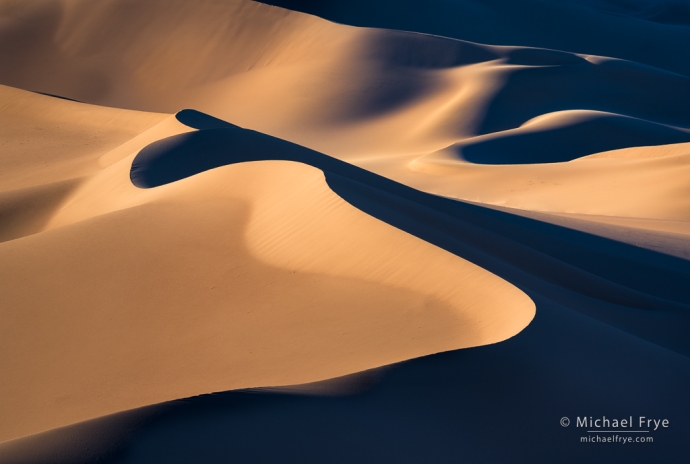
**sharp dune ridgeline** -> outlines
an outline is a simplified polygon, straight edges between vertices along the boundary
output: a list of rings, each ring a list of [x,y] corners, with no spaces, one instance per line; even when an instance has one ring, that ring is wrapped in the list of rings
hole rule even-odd
[[[690,5],[680,0],[377,1],[123,0],[0,0],[0,463],[181,462],[535,462],[680,462],[688,455],[690,364],[690,95]],[[581,444],[575,416],[667,418],[672,426],[648,433],[655,443]]]

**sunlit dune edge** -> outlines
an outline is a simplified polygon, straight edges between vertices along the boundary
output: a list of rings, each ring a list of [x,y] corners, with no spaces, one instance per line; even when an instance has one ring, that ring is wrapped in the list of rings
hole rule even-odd
[[[690,101],[690,80],[681,63],[649,52],[677,33],[666,28],[667,10],[645,12],[642,19],[610,19],[612,29],[629,33],[638,20],[651,48],[636,50],[631,44],[582,47],[621,53],[602,57],[581,51],[576,40],[567,51],[549,48],[538,32],[516,45],[501,40],[521,35],[511,30],[488,37],[470,29],[463,41],[430,33],[348,26],[307,14],[248,0],[100,0],[0,1],[0,291],[0,462],[39,462],[48,458],[89,462],[127,447],[130,434],[191,398],[211,404],[217,391],[241,395],[354,396],[377,383],[385,367],[456,350],[499,344],[529,332],[543,308],[550,325],[586,323],[640,350],[681,365],[690,354],[685,334],[690,297],[684,284],[690,274],[690,114],[680,102]],[[547,361],[575,356],[565,348],[524,367],[523,377],[543,375]],[[459,2],[482,19],[490,10]],[[543,14],[557,16],[558,7],[546,0]],[[497,21],[513,7],[508,1],[496,15]],[[450,380],[439,398],[454,394]],[[529,337],[551,333],[541,325]]]
[[[79,177],[78,184],[58,202],[41,229],[1,244],[3,293],[3,371],[11,382],[3,382],[3,416],[14,418],[4,423],[3,438],[8,439],[127,409],[215,391],[261,386],[296,384],[339,376],[436,352],[501,341],[520,331],[534,316],[534,303],[516,288],[483,269],[363,213],[330,190],[320,170],[288,161],[264,161],[227,166],[157,188],[141,189],[131,184],[129,173],[133,157],[152,140],[191,130],[171,116],[97,158],[102,169]],[[72,108],[73,103],[41,96],[51,105]]]

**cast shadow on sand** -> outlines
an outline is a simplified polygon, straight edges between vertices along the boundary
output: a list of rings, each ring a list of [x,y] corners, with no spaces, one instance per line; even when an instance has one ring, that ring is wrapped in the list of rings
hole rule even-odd
[[[353,462],[448,463],[464,462],[481,463],[512,462],[548,463],[615,462],[681,462],[689,450],[686,439],[690,426],[681,420],[690,414],[690,404],[678,404],[690,385],[689,290],[690,264],[685,260],[497,210],[426,194],[322,154],[191,111],[180,112],[179,121],[201,130],[155,142],[141,151],[132,165],[131,180],[140,188],[153,188],[232,163],[278,159],[310,164],[322,170],[330,187],[345,200],[371,215],[488,269],[525,291],[537,303],[537,317],[523,332],[502,343],[427,356],[392,366],[362,389],[343,395],[320,395],[292,389],[236,391],[201,396],[105,417],[42,434],[35,442],[29,436],[12,444],[24,450],[51,437],[67,454],[53,453],[50,462],[126,462],[130,463],[251,462],[349,463]],[[668,418],[673,427],[654,434],[654,446],[572,445],[580,440],[581,430],[561,427],[560,417],[603,416],[612,417],[644,416]],[[79,451],[99,446],[97,453]],[[493,439],[503,446],[486,447]],[[562,449],[574,450],[563,456]]]
[[[689,291],[690,264],[686,260],[497,210],[423,193],[307,148],[232,125],[188,109],[178,114],[178,121],[200,130],[155,142],[141,151],[132,164],[131,179],[140,188],[153,188],[229,164],[265,160],[286,160],[309,164],[322,170],[330,187],[346,201],[373,216],[484,267],[525,291],[538,306],[534,321],[517,336],[497,344],[436,354],[400,363],[359,382],[363,387],[326,396],[313,388],[262,389],[211,394],[119,413],[17,440],[0,446],[0,457],[23,456],[21,462],[125,462],[129,463],[244,462],[308,462],[493,463],[497,462],[566,463],[595,462],[680,462],[687,456],[690,404],[678,404],[690,384]],[[668,418],[673,427],[656,434],[654,446],[576,446],[582,431],[560,426],[560,417],[599,416],[616,417],[643,416]]]
[[[683,259],[590,234],[488,208],[425,193],[307,148],[251,130],[247,130],[194,110],[185,110],[177,114],[178,121],[200,130],[170,137],[153,143],[143,149],[133,161],[130,175],[133,184],[141,188],[153,188],[189,177],[211,169],[236,163],[269,160],[283,160],[304,163],[322,170],[331,189],[345,200],[366,213],[481,266],[522,288],[535,279],[553,290],[561,290],[610,306],[604,311],[591,310],[589,304],[581,311],[652,342],[686,355],[690,355],[690,342],[680,328],[690,326],[690,292],[685,284],[690,280],[690,263]]]

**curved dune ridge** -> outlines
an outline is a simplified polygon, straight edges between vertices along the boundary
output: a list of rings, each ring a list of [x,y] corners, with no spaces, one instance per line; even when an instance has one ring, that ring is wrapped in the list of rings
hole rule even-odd
[[[510,46],[496,46],[415,33],[348,27],[299,13],[245,0],[187,2],[154,0],[136,3],[119,0],[62,2],[57,0],[29,3],[4,0],[0,56],[8,65],[0,69],[0,82],[95,104],[174,113],[188,106],[239,125],[276,136],[353,163],[431,193],[521,209],[581,214],[666,219],[687,219],[687,206],[679,192],[686,167],[685,157],[653,163],[618,162],[610,168],[603,163],[574,166],[557,164],[604,151],[690,141],[690,117],[678,102],[690,100],[690,81],[685,72],[669,65],[686,60],[654,61],[664,55],[633,47],[628,32],[608,41],[580,45],[533,41],[508,34],[490,42],[563,47],[568,51]],[[571,14],[585,15],[592,29],[602,30],[612,19],[603,0],[598,5],[563,6]],[[497,0],[494,15],[530,12],[534,17],[528,24],[541,29],[540,13],[558,19],[555,2],[514,11],[513,3]],[[642,35],[648,44],[667,33],[678,40],[665,39],[664,44],[683,44],[683,30],[652,27]],[[463,10],[473,2],[455,2],[464,13],[463,22],[490,14],[488,9]],[[485,165],[551,163],[555,166],[485,170]],[[628,31],[640,23],[618,7],[614,8]],[[596,45],[615,44],[614,58],[590,54],[601,50]],[[469,28],[445,31],[454,37],[476,39]],[[557,35],[586,41],[586,33]],[[294,6],[303,9],[324,7],[322,2]],[[438,33],[446,30],[420,27],[415,30]],[[353,3],[352,15],[367,16]],[[559,187],[547,190],[533,188],[542,185]]]
[[[11,381],[2,383],[2,415],[13,419],[3,422],[2,437],[8,439],[144,405],[233,388],[296,384],[329,378],[440,351],[498,342],[518,333],[534,317],[534,303],[521,292],[489,272],[372,217],[343,201],[327,184],[321,171],[298,163],[267,161],[235,165],[148,190],[137,189],[128,176],[137,149],[170,133],[184,138],[225,129],[187,133],[191,128],[170,117],[98,158],[104,167],[79,179],[39,231],[1,244],[3,317],[2,370]],[[231,139],[256,160],[293,152],[324,156],[282,141],[244,130]],[[186,152],[192,159],[176,167],[194,169],[194,163],[214,154],[207,149]],[[41,96],[54,111],[74,104]],[[340,162],[333,175],[350,166]],[[167,146],[164,139],[151,146]]]
[[[682,399],[690,386],[690,183],[690,71],[685,48],[690,32],[685,3],[674,0],[379,1],[225,0],[0,0],[0,319],[0,462],[459,462],[597,462],[682,461],[690,425],[690,406]],[[651,447],[577,447],[576,437],[556,421],[584,414],[667,416],[674,425]]]
[[[171,113],[187,107],[342,158],[433,152],[474,137],[516,129],[540,115],[573,110],[595,111],[628,117],[648,123],[641,136],[629,141],[624,137],[640,129],[629,121],[615,126],[621,136],[602,146],[596,134],[583,141],[578,130],[559,132],[565,146],[575,142],[582,146],[573,156],[580,156],[639,143],[651,145],[689,141],[690,118],[677,102],[690,99],[690,80],[686,73],[642,61],[596,56],[586,48],[567,51],[483,44],[415,33],[347,27],[311,16],[245,0],[210,1],[162,0],[127,2],[122,0],[17,2],[4,0],[4,26],[0,34],[0,57],[6,65],[0,71],[0,83],[55,94],[94,104]],[[550,155],[549,129],[529,140],[540,162],[564,161],[569,157]],[[595,130],[608,130],[607,119],[590,122]],[[520,158],[512,161],[499,153],[491,155],[503,163],[524,163]],[[664,132],[657,124],[674,128]],[[471,160],[482,163],[481,155]]]
[[[455,152],[455,157],[460,160],[484,164],[528,164],[571,161],[591,154],[621,148],[679,142],[687,142],[689,131],[629,117],[607,113],[579,110],[573,110],[547,114],[526,122],[520,128],[471,138],[442,151],[444,153]],[[438,155],[433,154],[418,158],[419,163],[438,162]],[[454,158],[448,156],[441,158],[446,162]]]
[[[688,5],[684,0],[524,0],[518,3],[510,0],[431,0],[424,2],[406,2],[406,8],[400,8],[397,0],[381,0],[374,3],[363,0],[266,0],[262,2],[320,16],[333,21],[352,25],[414,31],[496,45],[517,45],[615,57],[638,62],[686,75],[690,74],[687,62],[679,58],[686,52],[683,40],[687,39]],[[665,27],[669,25],[685,27]]]

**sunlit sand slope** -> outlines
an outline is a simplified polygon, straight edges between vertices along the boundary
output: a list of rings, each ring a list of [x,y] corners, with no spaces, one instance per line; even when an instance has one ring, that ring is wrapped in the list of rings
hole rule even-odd
[[[316,15],[344,24],[421,32],[488,44],[528,46],[607,56],[614,56],[690,76],[690,64],[681,58],[687,51],[685,45],[690,25],[690,5],[684,0],[522,0],[518,2],[511,0],[406,0],[402,9],[400,0],[335,0],[325,1],[303,0],[264,0],[262,2]]]
[[[690,99],[690,80],[684,74],[642,62],[624,54],[612,54],[610,58],[592,55],[588,48],[560,50],[518,47],[511,41],[495,46],[414,33],[349,27],[315,17],[246,0],[209,1],[159,0],[128,2],[121,0],[20,2],[3,0],[0,34],[0,57],[6,65],[0,71],[0,83],[65,96],[89,103],[171,113],[188,107],[346,159],[406,153],[427,153],[456,145],[467,160],[478,163],[521,163],[562,161],[610,149],[690,141],[690,116],[676,103]],[[516,153],[507,154],[505,147],[516,142]],[[564,149],[554,151],[554,141],[559,141]]]
[[[0,456],[20,462],[39,462],[47,456],[66,462],[88,462],[110,456],[127,456],[127,462],[165,461],[180,462],[201,457],[212,461],[239,455],[271,460],[289,451],[302,459],[327,458],[335,447],[351,458],[393,455],[408,463],[430,453],[449,462],[458,455],[458,442],[443,437],[462,433],[466,414],[478,421],[482,436],[501,430],[509,438],[497,456],[518,449],[531,455],[530,431],[508,433],[528,410],[529,424],[550,438],[547,454],[554,457],[571,438],[548,420],[560,406],[576,409],[598,405],[593,390],[618,410],[637,398],[642,411],[665,412],[687,385],[689,344],[686,335],[690,297],[684,284],[690,275],[687,261],[637,246],[598,237],[572,219],[559,217],[561,224],[543,213],[534,219],[425,194],[313,151],[185,111],[176,117],[203,130],[164,137],[123,160],[123,166],[102,172],[56,215],[50,231],[13,242],[71,234],[102,221],[119,231],[125,223],[137,235],[131,239],[97,231],[116,244],[127,240],[118,257],[107,256],[115,266],[102,274],[113,275],[129,255],[157,257],[155,263],[137,262],[130,279],[144,279],[156,272],[168,286],[142,289],[121,276],[115,283],[133,289],[131,294],[167,305],[167,312],[152,310],[136,314],[137,330],[128,327],[126,341],[156,355],[174,343],[194,347],[159,366],[140,363],[173,389],[179,381],[167,371],[187,361],[186,370],[207,383],[215,376],[204,371],[214,357],[194,358],[206,344],[200,336],[191,343],[188,334],[201,334],[205,317],[216,316],[207,336],[217,341],[219,327],[237,337],[253,355],[265,356],[288,332],[299,340],[289,354],[320,342],[316,335],[306,341],[301,329],[321,321],[322,314],[297,310],[300,295],[290,292],[284,278],[302,294],[306,286],[317,302],[324,288],[344,301],[357,303],[353,290],[380,304],[379,321],[385,321],[386,300],[341,276],[333,286],[312,279],[300,285],[306,269],[323,269],[324,258],[341,256],[321,277],[362,269],[371,280],[405,281],[405,266],[393,274],[384,267],[361,268],[356,254],[339,255],[354,238],[374,255],[402,242],[390,235],[391,244],[374,240],[380,235],[363,223],[373,217],[348,216],[370,234],[360,238],[326,224],[331,233],[325,238],[312,239],[321,222],[294,205],[309,205],[337,224],[341,213],[358,209],[425,240],[476,263],[523,288],[540,307],[534,322],[515,338],[487,347],[433,356],[391,367],[390,374],[374,374],[361,395],[325,398],[309,395],[312,387],[272,393],[231,392],[140,409],[0,444]],[[247,329],[260,327],[272,336],[262,351],[257,343],[263,336],[239,334],[226,326],[211,294],[218,289],[229,303],[237,295],[287,309],[293,317],[305,315],[298,325],[271,310],[268,328],[260,322],[267,309],[253,307],[250,315],[240,315],[247,307],[231,312]],[[323,344],[333,355],[351,337],[373,330],[378,352],[392,348],[379,326],[363,329],[359,324],[373,314],[348,308],[347,312],[361,317],[351,333],[327,324],[318,326],[332,338]],[[208,309],[171,340],[164,336],[180,320],[174,301],[195,289],[195,300]],[[212,261],[209,251],[240,265],[219,270],[246,287],[230,292],[222,280],[204,271]],[[226,251],[192,242],[191,232],[210,231],[215,223],[225,228],[214,240],[227,240]],[[279,357],[270,375],[293,375],[305,367],[316,371],[324,367]],[[255,200],[248,216],[233,215],[236,201],[250,197]],[[137,339],[149,327],[157,327],[153,348]],[[257,262],[253,265],[231,254],[239,244]],[[414,278],[435,292],[444,291],[418,271]],[[485,457],[482,445],[462,444],[462,451]],[[256,265],[270,280],[262,284],[250,280]],[[284,291],[291,304],[270,299],[276,288]],[[116,180],[128,174],[141,191],[126,183],[115,189]],[[687,417],[687,408],[673,408],[673,421]],[[314,435],[323,439],[329,446],[306,447]],[[356,424],[354,439],[366,447],[350,449],[352,424]],[[437,317],[432,303],[422,317],[428,322]],[[683,436],[683,427],[664,437],[675,442]],[[664,446],[661,454],[672,457],[681,447]],[[78,221],[85,211],[101,211],[96,218]],[[123,203],[103,201],[102,188]],[[290,216],[287,229],[270,218]],[[177,262],[160,248],[172,244]],[[107,293],[116,302],[126,298],[113,289]],[[478,420],[488,411],[497,418],[487,423]],[[262,375],[248,360],[247,375]],[[417,298],[398,288],[389,294]],[[412,309],[405,320],[421,324]],[[211,199],[222,200],[223,208],[209,207]],[[294,263],[295,274],[283,267],[286,259]],[[255,447],[264,440],[276,445],[272,448]],[[243,228],[243,243],[231,233]],[[181,263],[188,268],[171,273],[170,268]],[[589,446],[575,456],[593,456]],[[122,210],[136,198],[141,206]],[[390,322],[385,329],[406,334]],[[202,213],[191,214],[187,199]],[[236,359],[236,353],[226,353],[223,362]],[[418,264],[424,267],[423,255],[413,254]],[[417,249],[410,244],[403,248],[405,255]],[[406,343],[424,332],[423,324]],[[378,438],[373,446],[361,435]],[[128,364],[121,371],[135,376]],[[68,261],[75,271],[85,267]],[[165,235],[159,233],[158,223],[166,227]],[[659,246],[659,237],[645,237]],[[613,237],[625,230],[613,227]],[[163,202],[175,211],[165,213]],[[361,361],[363,352],[351,350]],[[445,333],[435,326],[436,337]],[[303,233],[310,241],[300,244]]]
[[[590,462],[683,462],[690,411],[683,400],[690,384],[690,263],[690,59],[690,8],[677,0],[529,0],[362,2],[279,0],[272,2],[304,13],[248,0],[0,0],[0,418],[0,462],[92,462],[125,450],[138,462],[226,462],[232,459],[308,462]],[[578,444],[557,421],[561,416],[583,413],[669,417],[674,427],[652,447],[609,448],[608,454]],[[190,400],[198,394],[265,386],[263,393],[234,391]]]
[[[80,183],[80,177],[100,170],[110,162],[106,155],[115,148],[165,119],[168,115],[137,112],[87,105],[35,94],[0,85],[0,242],[41,231],[53,213]]]
[[[2,439],[8,439],[135,407],[210,392],[246,387],[295,384],[333,377],[441,351],[498,342],[518,333],[534,315],[534,303],[516,288],[483,269],[385,223],[348,204],[328,187],[322,170],[289,161],[268,161],[232,165],[151,189],[136,188],[129,179],[133,157],[153,139],[192,130],[171,117],[100,157],[108,166],[80,178],[74,189],[60,197],[40,231],[0,244],[1,318],[2,417]],[[68,113],[75,103],[39,96]],[[241,135],[234,141],[251,151],[254,141]],[[257,158],[277,155],[257,152]]]

